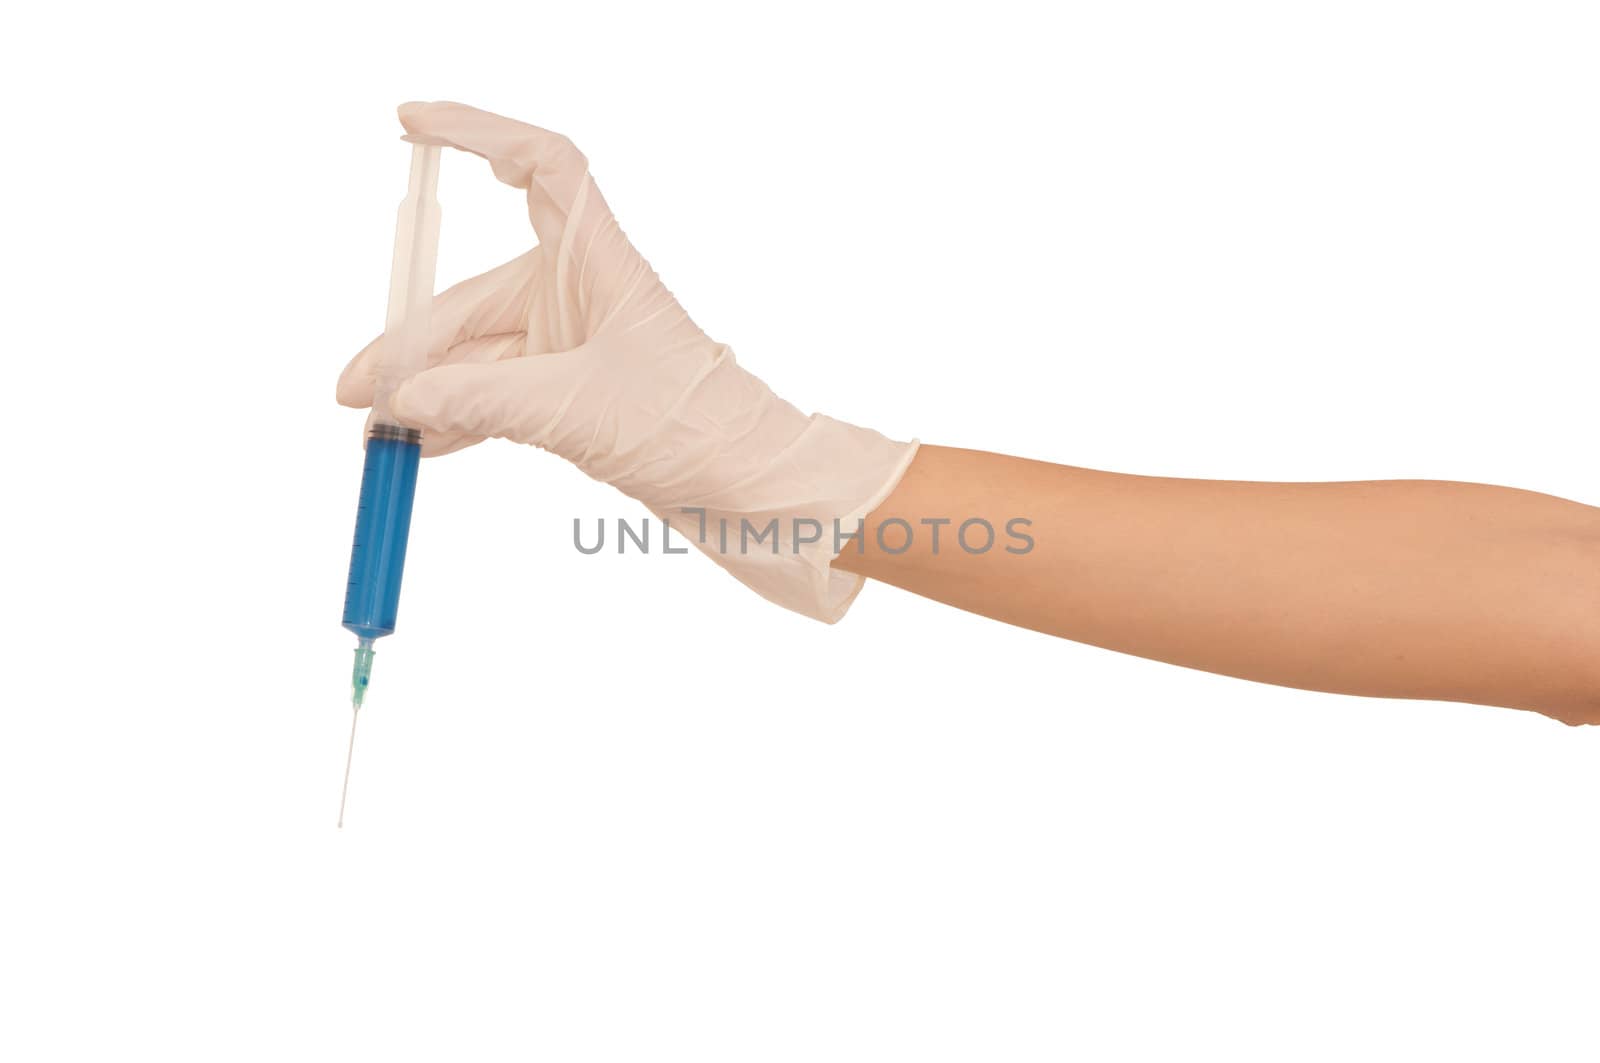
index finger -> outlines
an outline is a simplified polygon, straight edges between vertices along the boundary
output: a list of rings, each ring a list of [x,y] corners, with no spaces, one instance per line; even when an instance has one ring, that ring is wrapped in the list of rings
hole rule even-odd
[[[568,138],[555,132],[455,102],[409,102],[398,107],[399,119],[407,132],[406,139],[456,148],[486,158],[499,180],[514,187],[533,190],[535,184],[561,211],[571,210],[588,171],[588,160]]]

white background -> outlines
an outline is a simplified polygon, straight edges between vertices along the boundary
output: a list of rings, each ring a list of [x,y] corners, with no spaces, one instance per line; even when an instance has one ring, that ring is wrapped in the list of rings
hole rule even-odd
[[[360,462],[360,415],[332,402],[338,369],[382,324],[392,223],[408,160],[392,110],[403,99],[454,98],[567,132],[580,146],[623,225],[700,323],[792,402],[899,436],[1152,475],[1294,480],[1424,477],[1492,482],[1600,501],[1594,420],[1600,272],[1600,43],[1586,3],[1369,3],[509,5],[24,6],[0,40],[5,100],[4,666],[0,692],[0,1057],[12,1060],[1593,1060],[1600,1052],[1600,735],[1502,709],[1322,696],[1191,672],[1007,628],[876,585],[834,629],[766,605],[701,557],[578,556],[570,522],[642,511],[548,455],[496,442],[424,466],[399,633],[381,644],[344,832],[334,831],[352,640],[338,625]],[[501,262],[531,244],[522,200],[471,157],[446,158],[441,286]]]

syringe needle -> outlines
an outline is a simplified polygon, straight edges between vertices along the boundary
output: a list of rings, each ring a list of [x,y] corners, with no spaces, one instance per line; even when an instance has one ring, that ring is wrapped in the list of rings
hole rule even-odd
[[[357,722],[359,717],[359,706],[352,706],[352,724],[349,739],[346,762],[337,827],[342,830],[344,813],[346,805]]]

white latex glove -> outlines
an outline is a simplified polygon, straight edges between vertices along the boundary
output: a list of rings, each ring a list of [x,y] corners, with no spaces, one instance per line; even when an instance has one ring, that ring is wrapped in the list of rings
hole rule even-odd
[[[490,437],[507,438],[554,452],[641,502],[749,587],[778,604],[830,623],[842,616],[862,584],[861,577],[831,569],[839,541],[894,490],[917,448],[821,415],[806,416],[737,364],[731,350],[699,330],[623,233],[590,175],[584,154],[559,134],[454,103],[410,103],[398,111],[408,139],[452,147],[486,158],[500,181],[526,190],[538,247],[435,298],[428,369],[398,388],[392,400],[396,418],[424,432],[424,455],[448,453]],[[344,406],[369,407],[384,340],[380,335],[346,367],[337,397]],[[778,535],[754,541],[776,519]]]

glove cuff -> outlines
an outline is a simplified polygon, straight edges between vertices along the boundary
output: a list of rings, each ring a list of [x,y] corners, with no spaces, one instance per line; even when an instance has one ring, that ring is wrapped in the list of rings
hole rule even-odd
[[[832,562],[845,550],[862,549],[864,519],[894,491],[915,456],[919,442],[896,442],[874,431],[816,414],[808,419],[802,432],[757,475],[690,506],[652,508],[659,517],[737,579],[771,602],[831,625],[843,617],[865,582],[864,577],[834,568]]]
[[[731,350],[720,344],[651,430],[628,447],[604,447],[612,456],[584,464],[585,471],[645,503],[653,512],[747,586],[777,604],[830,624],[842,617],[864,581],[861,577],[831,568],[842,549],[860,549],[863,519],[895,489],[917,450],[917,444],[893,441],[876,432],[820,415],[808,417],[736,363]]]

